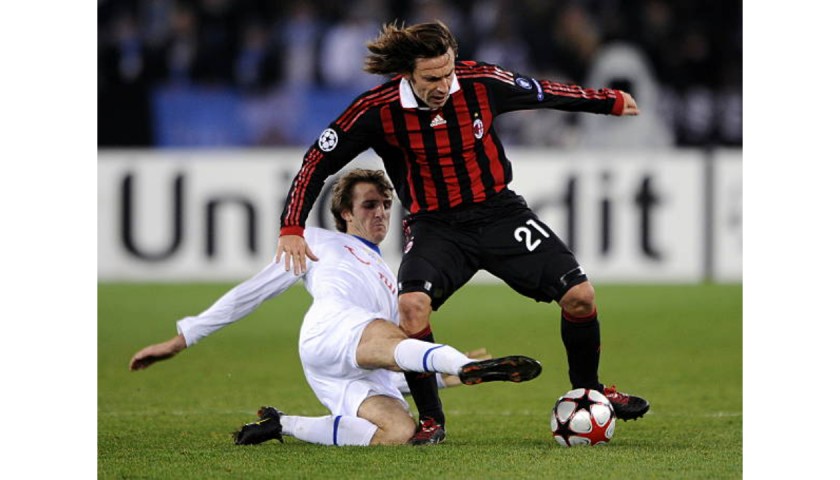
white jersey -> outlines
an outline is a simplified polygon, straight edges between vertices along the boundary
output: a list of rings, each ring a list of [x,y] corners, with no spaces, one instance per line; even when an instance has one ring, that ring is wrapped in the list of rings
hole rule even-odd
[[[305,237],[310,248],[316,253],[320,260],[316,262],[307,261],[307,271],[303,278],[307,289],[313,297],[313,306],[327,303],[363,309],[377,314],[377,318],[389,320],[398,325],[397,286],[396,278],[380,254],[360,239],[350,235],[314,228],[306,228]]]
[[[370,321],[380,318],[399,325],[396,278],[380,254],[361,240],[351,235],[311,227],[306,229],[304,236],[311,249],[320,259],[316,262],[307,261],[307,271],[302,276],[306,288],[314,300],[304,318],[299,339],[299,352],[307,380],[318,398],[335,415],[355,415],[362,401],[371,395],[385,395],[397,398],[407,407],[395,381],[395,373],[381,369],[361,369],[356,362],[356,349],[364,329]],[[247,315],[263,302],[285,291],[301,277],[284,269],[281,263],[272,263],[252,278],[236,286],[200,315],[181,319],[176,325],[189,346],[219,329]]]
[[[304,235],[308,245],[320,257],[318,262],[307,261],[307,272],[302,276],[307,290],[313,298],[313,307],[320,302],[336,305],[345,305],[359,307],[378,314],[378,318],[383,318],[399,324],[397,302],[396,278],[381,256],[359,239],[350,235],[308,226]],[[177,323],[178,332],[185,337],[187,346],[191,346],[208,335],[248,315],[263,302],[287,290],[301,277],[285,270],[281,263],[273,262],[253,277],[234,287],[209,308],[197,316],[186,317]]]

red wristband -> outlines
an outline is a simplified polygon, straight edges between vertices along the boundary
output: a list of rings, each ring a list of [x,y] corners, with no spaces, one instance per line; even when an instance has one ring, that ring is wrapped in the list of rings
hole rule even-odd
[[[286,227],[281,227],[280,232],[280,236],[287,235],[291,235],[304,236],[304,227],[298,226],[284,226]]]
[[[621,90],[614,90],[616,94],[616,99],[614,104],[610,113],[615,116],[620,116],[624,109],[624,103],[625,105],[624,97]]]

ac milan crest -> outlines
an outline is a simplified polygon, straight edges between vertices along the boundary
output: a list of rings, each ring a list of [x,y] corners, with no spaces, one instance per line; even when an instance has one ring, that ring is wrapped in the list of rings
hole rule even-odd
[[[476,139],[480,139],[483,137],[484,133],[484,126],[482,120],[478,118],[474,120],[473,125],[473,132]]]

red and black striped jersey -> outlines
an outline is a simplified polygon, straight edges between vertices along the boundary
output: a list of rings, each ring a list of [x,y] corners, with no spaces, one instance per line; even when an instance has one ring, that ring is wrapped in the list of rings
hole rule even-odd
[[[542,108],[619,115],[623,108],[623,98],[618,90],[604,89],[597,90],[545,80],[539,80],[508,71],[496,65],[469,61],[458,61],[455,70],[455,79],[448,101],[439,109],[420,108],[406,80],[398,77],[360,95],[320,136],[305,154],[303,164],[291,186],[281,219],[281,233],[302,233],[303,225],[327,178],[338,171],[363,151],[371,148],[380,156],[402,204],[410,213],[444,211],[458,206],[481,203],[506,188],[512,178],[511,164],[494,129],[495,117],[510,111]]]

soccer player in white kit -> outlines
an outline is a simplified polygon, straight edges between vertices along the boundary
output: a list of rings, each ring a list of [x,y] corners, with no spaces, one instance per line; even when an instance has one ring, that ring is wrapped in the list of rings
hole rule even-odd
[[[236,444],[255,444],[289,435],[307,442],[329,445],[405,444],[414,434],[417,427],[390,371],[437,372],[457,376],[466,385],[498,380],[519,382],[533,379],[542,371],[539,362],[523,355],[476,361],[450,346],[409,339],[399,327],[396,278],[381,256],[378,246],[388,232],[393,188],[382,171],[356,169],[343,176],[334,187],[331,209],[339,232],[310,227],[305,232],[306,242],[322,255],[315,263],[311,261],[305,273],[298,276],[273,262],[252,278],[236,286],[200,315],[185,318],[177,322],[178,335],[166,342],[148,346],[135,354],[130,363],[130,370],[143,369],[157,361],[169,358],[208,335],[244,317],[265,301],[285,291],[301,278],[314,301],[305,316],[300,332],[299,351],[306,378],[317,397],[332,415],[322,417],[289,416],[271,407],[263,407],[258,411],[259,421],[245,425],[233,435]]]

